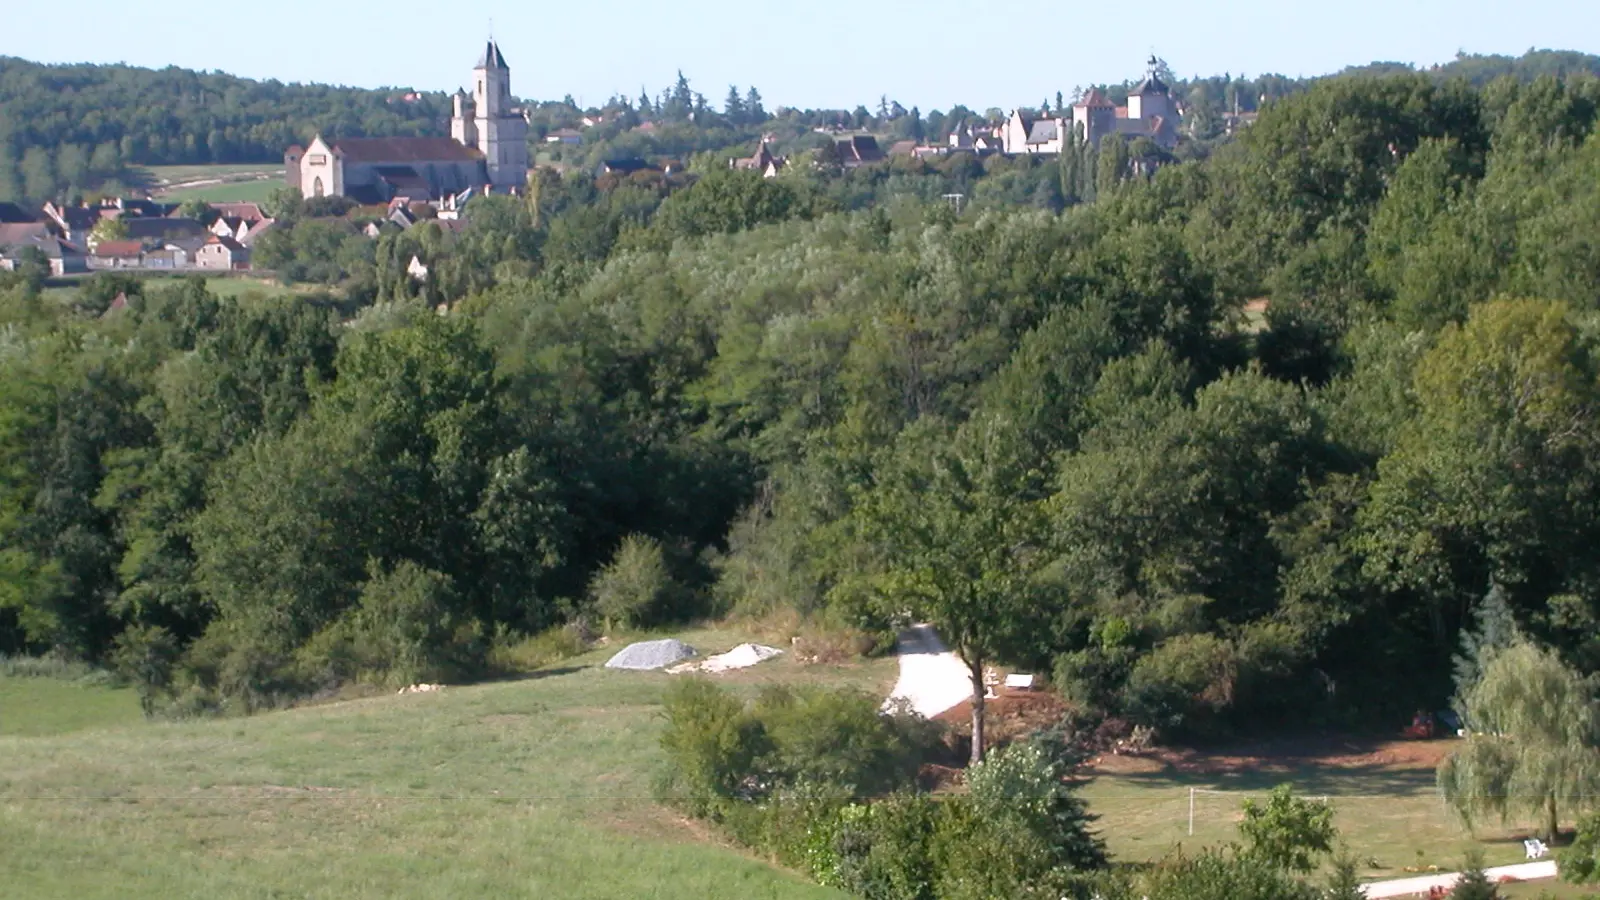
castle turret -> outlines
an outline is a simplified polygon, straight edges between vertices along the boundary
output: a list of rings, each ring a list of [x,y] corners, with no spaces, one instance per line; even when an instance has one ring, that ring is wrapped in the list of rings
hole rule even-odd
[[[1100,140],[1106,135],[1116,131],[1116,108],[1099,88],[1093,88],[1073,106],[1073,123],[1081,140],[1092,146],[1098,147]]]
[[[1150,119],[1158,117],[1173,118],[1173,106],[1169,86],[1158,76],[1159,61],[1152,55],[1147,64],[1147,73],[1145,79],[1130,92],[1128,100],[1128,118],[1137,120]]]
[[[478,135],[475,119],[475,112],[469,96],[464,89],[459,89],[453,97],[452,138],[463,145],[476,148],[478,144]]]

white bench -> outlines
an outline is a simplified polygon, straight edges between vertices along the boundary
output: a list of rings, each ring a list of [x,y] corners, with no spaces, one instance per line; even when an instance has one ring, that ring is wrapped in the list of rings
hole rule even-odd
[[[1532,860],[1539,859],[1547,855],[1549,851],[1547,846],[1541,840],[1535,839],[1528,839],[1523,842],[1527,859]]]
[[[1028,691],[1034,689],[1035,680],[1035,676],[1031,674],[1010,674],[1005,677],[1005,688],[1009,690],[1021,690]]]

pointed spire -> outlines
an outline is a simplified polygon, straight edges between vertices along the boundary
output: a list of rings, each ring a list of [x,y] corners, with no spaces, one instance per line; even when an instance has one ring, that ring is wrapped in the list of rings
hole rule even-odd
[[[496,42],[491,38],[488,42],[484,52],[475,68],[481,70],[501,70],[508,71],[509,68]]]

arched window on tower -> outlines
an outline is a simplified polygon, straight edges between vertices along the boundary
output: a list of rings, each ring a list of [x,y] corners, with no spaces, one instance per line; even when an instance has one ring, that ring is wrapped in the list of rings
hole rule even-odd
[[[313,187],[313,197],[320,197],[324,196],[324,186],[322,178],[319,176],[314,178]]]

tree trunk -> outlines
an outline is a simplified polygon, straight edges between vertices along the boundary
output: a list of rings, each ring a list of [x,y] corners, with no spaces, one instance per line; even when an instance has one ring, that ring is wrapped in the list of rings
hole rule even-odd
[[[972,700],[972,737],[970,763],[975,764],[982,762],[984,757],[984,715],[986,690],[982,678],[983,666],[981,658],[976,658],[968,664],[973,691]]]
[[[1554,847],[1559,831],[1559,821],[1556,797],[1552,794],[1546,799],[1547,825],[1544,840],[1548,846]]]

